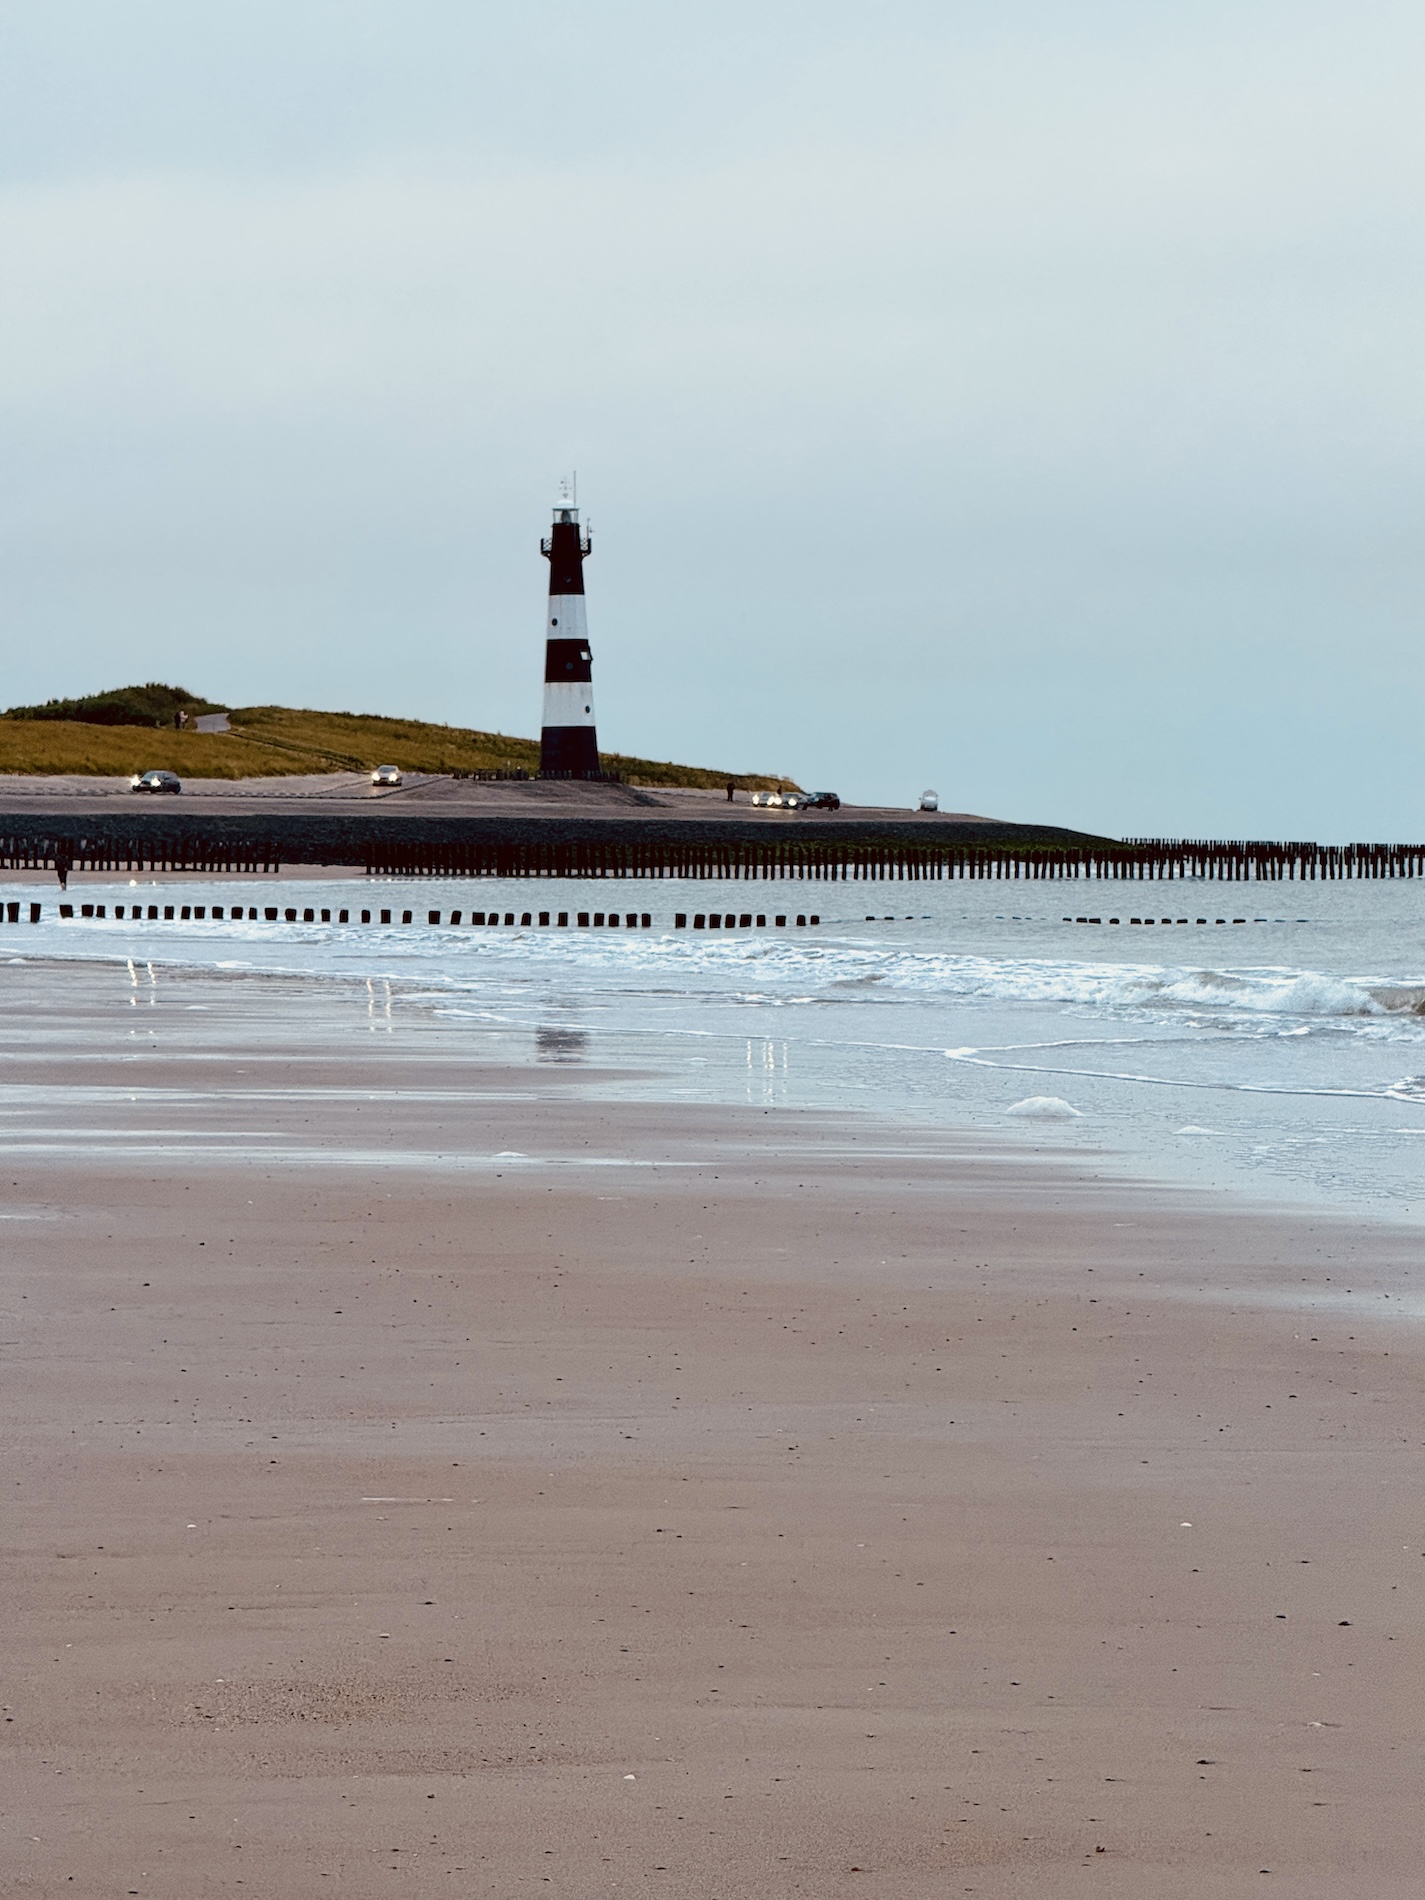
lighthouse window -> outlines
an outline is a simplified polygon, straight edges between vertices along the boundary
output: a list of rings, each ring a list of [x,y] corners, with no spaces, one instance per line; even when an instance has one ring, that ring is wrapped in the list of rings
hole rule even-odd
[[[591,657],[590,653],[588,649],[582,649],[579,656],[581,660],[588,661]]]
[[[558,626],[558,621],[557,617],[551,617],[551,626]]]

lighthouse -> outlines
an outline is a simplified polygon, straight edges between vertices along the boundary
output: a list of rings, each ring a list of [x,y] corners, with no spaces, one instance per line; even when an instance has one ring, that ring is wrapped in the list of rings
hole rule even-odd
[[[599,764],[593,707],[591,659],[586,620],[583,562],[591,550],[591,538],[580,529],[575,488],[572,482],[562,484],[550,535],[540,546],[550,564],[543,719],[541,739],[541,776],[585,778],[598,776]]]

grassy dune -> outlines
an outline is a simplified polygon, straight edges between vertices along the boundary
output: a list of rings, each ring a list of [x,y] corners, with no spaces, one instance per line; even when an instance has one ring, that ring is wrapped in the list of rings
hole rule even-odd
[[[0,720],[0,773],[123,776],[150,769],[169,769],[184,777],[237,778],[330,769],[320,764],[285,760],[285,756],[229,736],[98,726],[75,722]]]
[[[252,706],[230,713],[231,735],[47,720],[0,717],[0,773],[123,776],[150,769],[169,769],[184,778],[243,778],[368,770],[388,762],[414,772],[538,770],[539,747],[535,741],[478,731],[376,716]],[[742,789],[761,789],[796,783],[786,776],[734,774],[603,753],[603,765],[634,784],[721,787],[730,778]]]

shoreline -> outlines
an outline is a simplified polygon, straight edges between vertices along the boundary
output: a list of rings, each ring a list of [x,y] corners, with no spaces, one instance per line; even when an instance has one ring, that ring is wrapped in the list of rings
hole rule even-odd
[[[908,1155],[928,1144],[980,1143],[985,1154],[1035,1158],[1133,1189],[1192,1196],[1225,1195],[1242,1214],[1363,1223],[1418,1235],[1425,1205],[1296,1178],[1250,1171],[1204,1138],[1166,1160],[1162,1149],[1137,1151],[1114,1140],[1092,1114],[1040,1122],[966,1104],[902,1106],[869,1086],[839,1101],[814,1076],[817,1047],[800,1050],[800,1097],[753,1104],[741,1061],[743,1031],[604,1022],[596,1002],[540,1021],[475,1006],[481,999],[452,974],[372,957],[369,968],[325,969],[197,956],[156,939],[138,946],[67,956],[50,951],[11,958],[8,968],[63,973],[95,1036],[110,1036],[110,1052],[132,1060],[122,1041],[113,1043],[115,1002],[147,1007],[157,1001],[152,973],[184,986],[180,1010],[236,1018],[246,1013],[245,995],[260,1016],[265,1003],[288,1012],[286,1032],[300,1039],[311,1030],[310,1047],[320,1060],[328,1039],[348,1034],[365,998],[368,1027],[382,1015],[385,1034],[412,1036],[412,1059],[553,1081],[572,1099],[683,1110],[694,1107],[764,1115],[764,1129],[785,1129],[809,1118],[844,1116],[894,1133]],[[994,1070],[1024,1089],[1080,1078],[1081,1071],[1003,1064]],[[271,1059],[240,1032],[230,1050],[256,1062]],[[915,1050],[931,1066],[962,1055],[931,1043]],[[854,1042],[848,1046],[904,1056],[909,1045]],[[1167,1093],[1193,1085],[1144,1077],[1140,1084]],[[0,1012],[0,1082],[11,1060]],[[25,950],[29,926],[21,926],[11,950]],[[1275,1091],[1313,1102],[1313,1090]],[[91,990],[85,973],[110,978]],[[277,925],[284,932],[317,927]],[[114,921],[93,928],[124,930]]]
[[[1415,1678],[1423,1659],[1418,1325],[1339,1303],[1398,1291],[1419,1262],[1418,1236],[1378,1224],[1241,1207],[944,1130],[892,1143],[876,1119],[810,1112],[766,1147],[760,1110],[610,1099],[596,1074],[479,1063],[436,1026],[401,1038],[272,1011],[248,993],[234,1016],[136,1008],[131,1054],[99,1049],[75,996],[57,999],[7,1078],[54,1088],[83,1159],[11,1153],[2,1212],[9,1493],[5,1663],[13,1891],[308,1895],[515,1891],[765,1900],[808,1894],[1226,1900],[1267,1869],[1303,1900],[1406,1900],[1419,1883]],[[208,1141],[246,1144],[245,1166],[204,1161]],[[143,1165],[103,1158],[134,1133]]]

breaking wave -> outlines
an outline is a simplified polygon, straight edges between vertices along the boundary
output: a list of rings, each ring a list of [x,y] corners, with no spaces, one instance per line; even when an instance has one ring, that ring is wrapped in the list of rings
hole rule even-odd
[[[876,990],[887,1000],[897,992],[938,993],[947,1001],[973,999],[1075,1005],[1101,1010],[1157,1013],[1200,1018],[1352,1019],[1425,1014],[1425,984],[1390,983],[1317,971],[1267,968],[1245,970],[948,956],[935,953],[884,953],[875,973],[848,974],[844,959],[858,953],[840,946],[835,976],[828,969],[821,993],[826,1001],[845,1000],[850,992]],[[829,945],[821,954],[835,956]]]
[[[237,923],[209,927],[207,942],[256,954],[256,966],[309,976],[366,976],[373,971],[457,992],[576,974],[626,996],[702,998],[770,1007],[810,1004],[846,1009],[893,1007],[899,1003],[1016,1002],[1155,1016],[1203,1026],[1425,1016],[1425,982],[1279,967],[1213,968],[1069,958],[966,954],[927,947],[877,944],[828,933],[818,941],[757,938],[700,939],[663,933],[634,937],[512,931],[494,940],[485,933],[413,928],[396,936],[353,927],[287,930],[277,939],[267,927]],[[114,956],[122,926],[71,929],[42,946],[65,957]],[[147,931],[141,953],[156,961],[212,968],[217,960],[186,940]]]

